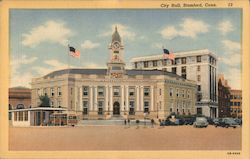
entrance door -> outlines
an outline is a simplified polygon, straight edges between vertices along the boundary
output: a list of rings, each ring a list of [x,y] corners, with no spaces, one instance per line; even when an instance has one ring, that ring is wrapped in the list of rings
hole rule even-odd
[[[115,102],[113,105],[113,115],[120,115],[120,106],[119,102]]]

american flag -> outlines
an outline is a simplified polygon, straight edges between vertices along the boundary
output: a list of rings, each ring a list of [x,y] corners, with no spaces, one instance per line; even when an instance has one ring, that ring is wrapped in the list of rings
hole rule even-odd
[[[168,51],[167,49],[163,49],[163,58],[166,59],[174,60],[175,58],[174,54],[173,53]]]
[[[74,57],[75,58],[80,58],[80,51],[76,50],[74,47],[70,46],[69,47],[69,52],[70,56]]]

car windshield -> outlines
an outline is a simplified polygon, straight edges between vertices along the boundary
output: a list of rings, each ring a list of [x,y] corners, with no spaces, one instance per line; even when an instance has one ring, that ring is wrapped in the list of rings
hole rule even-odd
[[[225,118],[226,121],[231,123],[235,123],[234,119],[230,118]]]
[[[200,117],[195,119],[198,121],[203,121],[203,122],[208,120],[206,118],[202,118]]]

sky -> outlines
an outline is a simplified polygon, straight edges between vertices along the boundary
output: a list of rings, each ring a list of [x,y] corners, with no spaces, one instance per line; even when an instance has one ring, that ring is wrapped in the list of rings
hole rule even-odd
[[[133,57],[141,56],[162,54],[162,46],[173,52],[189,51],[193,50],[206,49],[210,50],[218,56],[218,74],[223,73],[232,89],[241,89],[241,49],[242,13],[240,9],[190,9],[186,10],[168,9],[149,9],[145,10],[127,9],[63,9],[40,10],[24,9],[11,9],[10,14],[10,65],[11,69],[10,82],[10,87],[22,86],[30,88],[31,78],[41,77],[55,70],[69,68],[106,68],[106,62],[108,61],[109,53],[108,46],[111,41],[111,36],[116,25],[125,47],[125,51],[124,55],[127,68],[131,67],[130,59]],[[73,58],[68,56],[68,44],[74,47],[81,52],[81,59]]]

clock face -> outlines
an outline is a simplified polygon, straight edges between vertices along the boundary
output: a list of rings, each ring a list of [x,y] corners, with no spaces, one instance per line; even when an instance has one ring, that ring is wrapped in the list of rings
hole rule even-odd
[[[113,48],[117,50],[118,48],[119,50],[120,46],[119,42],[114,42],[113,44]]]

